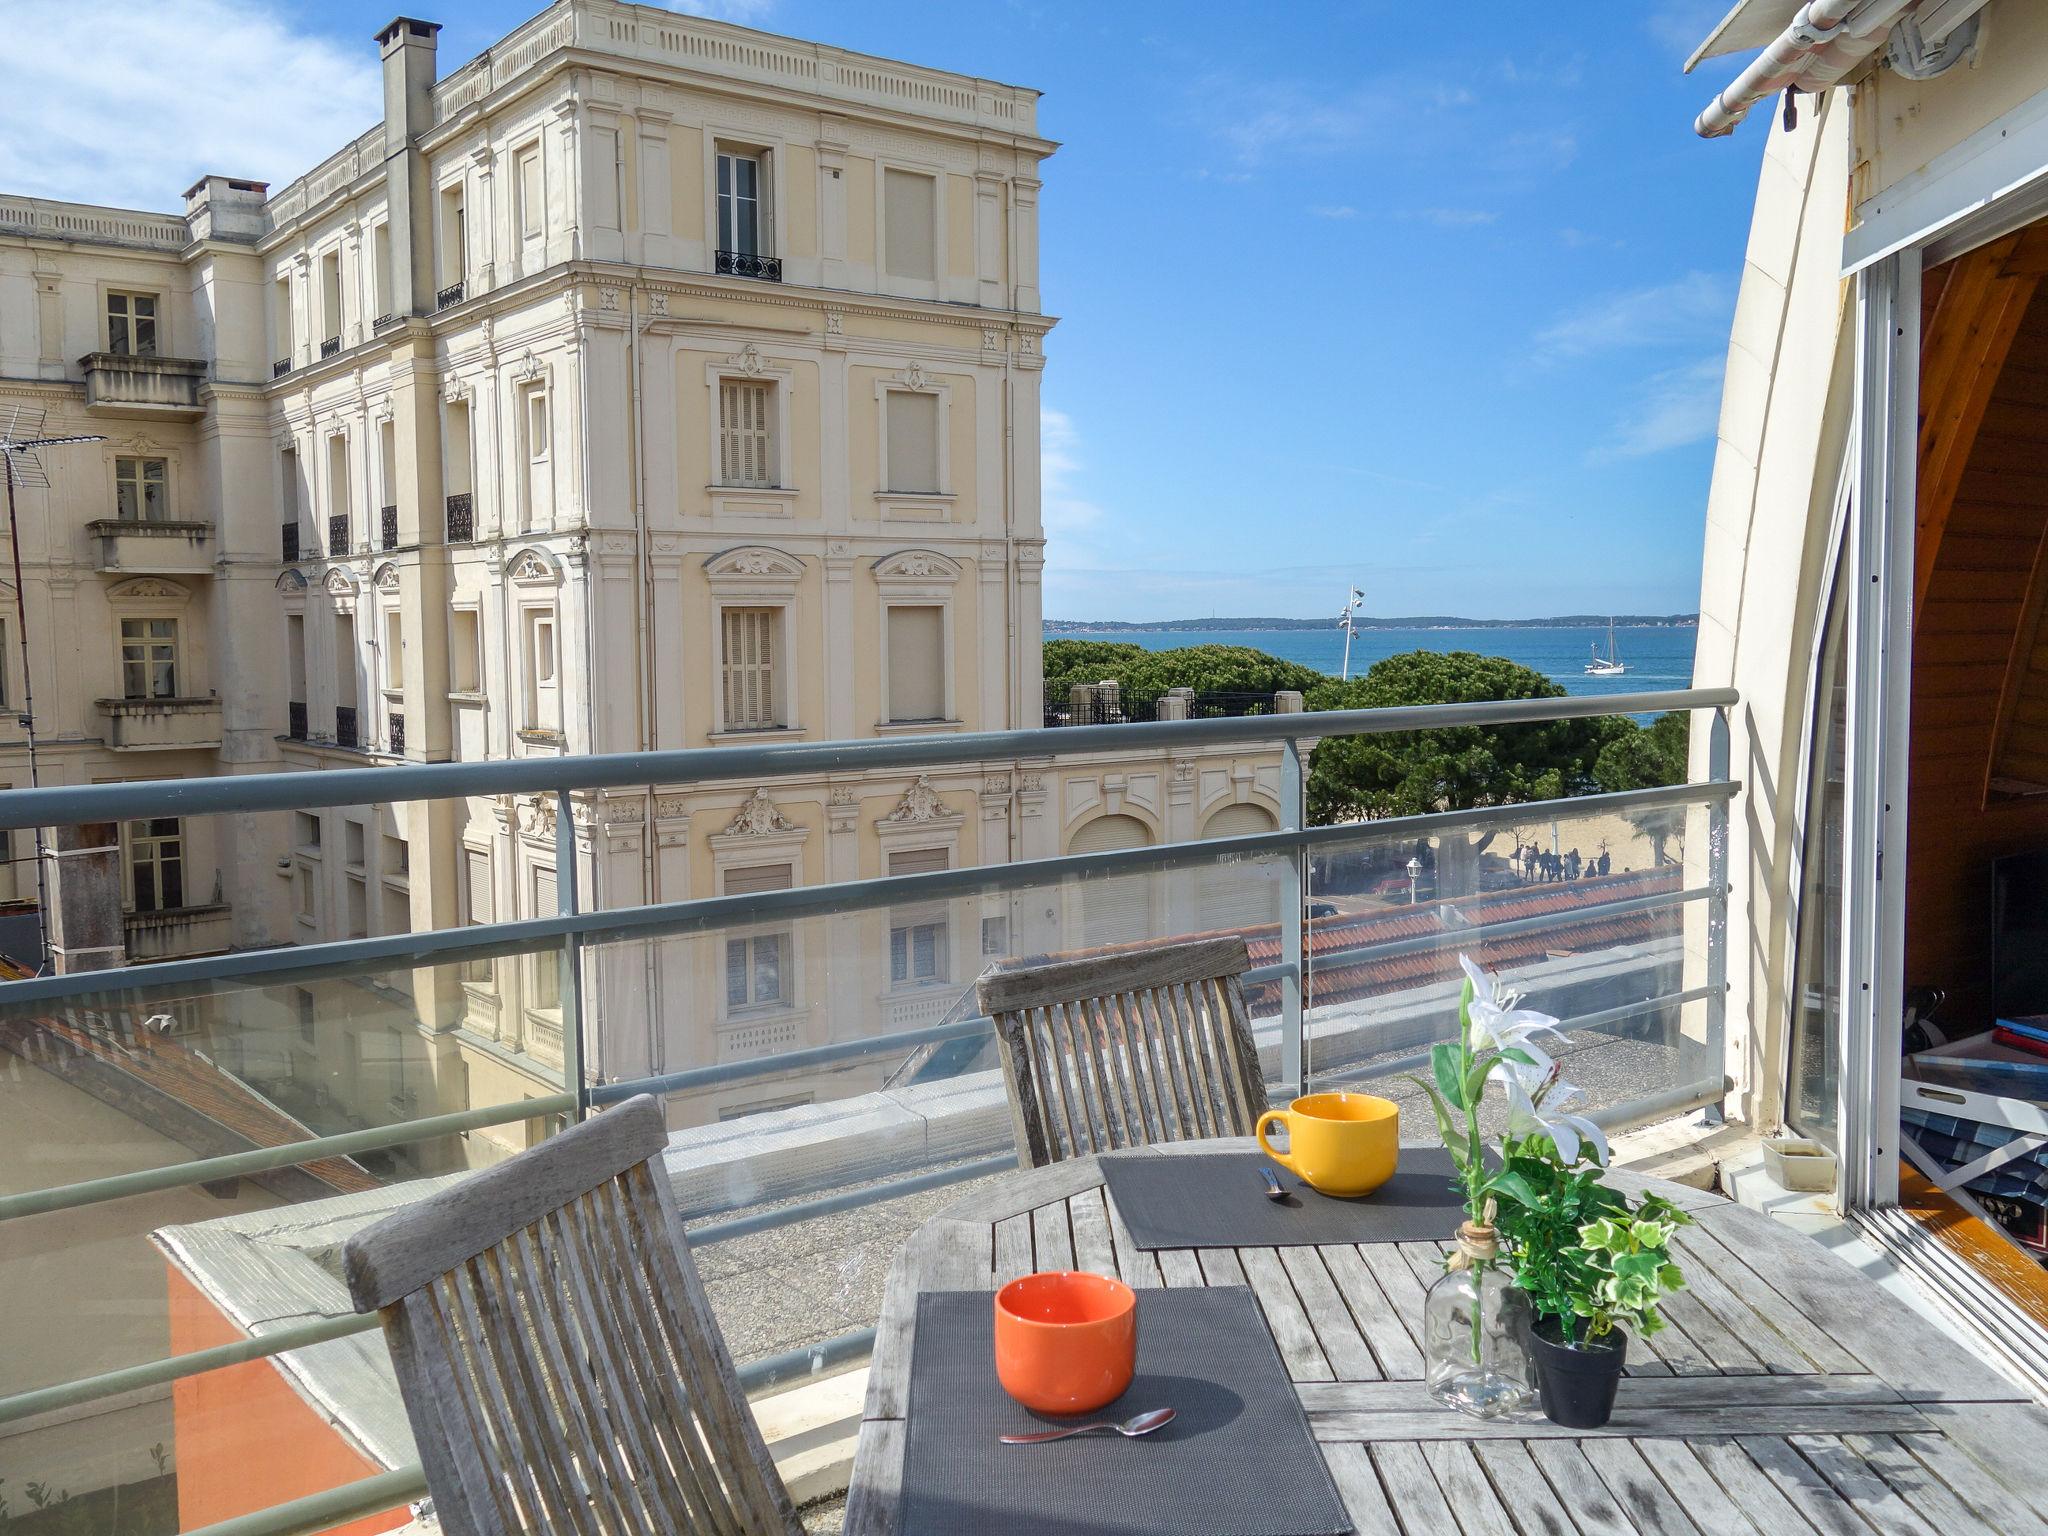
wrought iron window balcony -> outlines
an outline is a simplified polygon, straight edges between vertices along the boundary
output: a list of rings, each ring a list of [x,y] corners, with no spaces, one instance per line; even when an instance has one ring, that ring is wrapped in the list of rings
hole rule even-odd
[[[399,540],[398,508],[394,505],[380,508],[380,549],[387,551],[397,549]]]
[[[341,348],[341,338],[338,334],[321,340],[319,352],[322,359],[336,355]]]
[[[273,379],[281,378],[291,372],[294,366],[293,361],[290,357],[278,359],[273,362]]]
[[[357,707],[338,705],[336,709],[335,740],[337,746],[348,749],[361,749]]]
[[[342,556],[350,553],[350,536],[349,519],[346,513],[331,515],[328,521],[328,552],[330,556]]]
[[[399,318],[394,314],[388,312],[377,316],[372,321],[372,334],[379,334],[395,325]]]
[[[309,728],[307,703],[297,700],[288,702],[288,734],[291,739],[301,741],[307,740]]]
[[[779,258],[752,253],[718,250],[715,254],[715,274],[733,276],[779,283],[782,279],[782,265]]]
[[[391,711],[388,717],[389,750],[392,755],[404,756],[406,748],[405,719],[402,713]]]
[[[294,521],[281,524],[281,561],[288,564],[297,562],[301,557],[301,539],[299,525]]]
[[[472,542],[475,537],[475,524],[472,492],[447,496],[445,505],[446,517],[446,540],[450,543]]]
[[[465,285],[463,281],[458,281],[438,290],[436,294],[436,309],[444,309],[462,303],[465,296]]]

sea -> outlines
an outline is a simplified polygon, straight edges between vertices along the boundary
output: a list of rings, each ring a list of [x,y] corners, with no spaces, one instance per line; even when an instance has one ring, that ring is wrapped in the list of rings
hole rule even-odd
[[[1697,630],[1692,626],[1615,627],[1615,651],[1628,670],[1619,677],[1588,676],[1583,669],[1595,647],[1605,656],[1607,628],[1542,627],[1362,629],[1351,639],[1350,675],[1357,676],[1383,657],[1419,649],[1446,652],[1463,650],[1504,657],[1549,676],[1571,695],[1633,693],[1690,688]],[[1250,647],[1337,676],[1344,662],[1345,636],[1333,626],[1329,629],[1243,630],[1129,630],[1047,633],[1046,639],[1078,639],[1126,642],[1157,650],[1212,644]]]

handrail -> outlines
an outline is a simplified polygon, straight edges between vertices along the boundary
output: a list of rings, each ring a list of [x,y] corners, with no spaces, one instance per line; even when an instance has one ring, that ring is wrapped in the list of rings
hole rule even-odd
[[[738,923],[755,923],[1026,889],[1070,878],[1099,879],[1341,844],[1448,830],[1565,807],[1578,816],[1725,800],[1740,787],[1726,780],[1694,782],[1655,788],[1194,841],[788,888],[738,896],[722,896],[308,945],[289,945],[98,971],[56,974],[0,983],[0,1007],[142,991],[153,987],[241,980],[278,982],[535,953],[572,934],[586,944],[617,943],[702,932]],[[343,776],[338,772],[282,776],[315,783]]]
[[[648,752],[261,774],[178,781],[42,787],[0,793],[0,829],[139,819],[148,816],[232,813],[487,795],[670,785],[894,768],[926,768],[1132,749],[1253,743],[1503,725],[1734,706],[1740,695],[1728,687],[1629,694],[1597,695],[926,736],[822,743],[780,742]]]

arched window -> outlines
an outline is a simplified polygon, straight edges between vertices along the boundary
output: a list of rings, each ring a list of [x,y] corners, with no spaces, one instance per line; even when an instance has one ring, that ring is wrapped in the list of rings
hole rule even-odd
[[[1138,942],[1155,936],[1153,887],[1156,875],[1145,873],[1084,880],[1080,888],[1080,932],[1077,938],[1081,947]],[[1082,825],[1071,838],[1069,853],[1082,854],[1150,846],[1154,840],[1147,824],[1129,815],[1113,814],[1097,818]]]

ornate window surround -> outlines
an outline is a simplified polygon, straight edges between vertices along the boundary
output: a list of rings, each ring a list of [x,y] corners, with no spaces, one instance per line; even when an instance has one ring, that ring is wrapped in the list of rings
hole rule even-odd
[[[713,478],[707,488],[711,516],[715,519],[729,515],[789,517],[799,493],[794,486],[791,425],[794,367],[788,360],[767,358],[751,340],[734,353],[705,365],[708,464]],[[778,483],[775,487],[726,486],[716,483],[716,468],[721,460],[720,385],[727,380],[768,382],[774,388],[771,428]]]
[[[564,575],[560,560],[541,545],[520,547],[505,564],[505,580],[512,593],[512,648],[515,655],[507,663],[517,671],[517,698],[525,699],[525,670],[530,661],[525,639],[531,614],[547,614],[554,626],[557,726],[551,729],[535,727],[523,721],[523,708],[515,712],[515,735],[522,748],[542,748],[542,755],[564,751],[568,705],[566,690],[566,629],[563,621],[561,597]]]
[[[930,549],[910,548],[884,556],[874,562],[872,572],[878,595],[880,696],[876,731],[884,735],[956,730],[961,725],[956,693],[955,590],[964,568],[951,558]],[[889,611],[896,607],[935,607],[940,608],[942,626],[943,718],[937,721],[898,722],[890,719]]]
[[[884,374],[875,380],[877,451],[877,478],[874,496],[881,518],[926,521],[950,519],[957,494],[950,461],[951,382],[925,370],[922,360],[914,360],[892,374]],[[887,396],[892,393],[933,395],[937,400],[936,444],[939,491],[927,493],[891,491],[888,457],[889,422]]]
[[[793,736],[803,731],[800,669],[790,664],[795,654],[795,608],[804,568],[801,558],[764,545],[742,545],[718,552],[705,560],[704,567],[712,594],[708,609],[708,655],[714,663],[709,683],[713,701],[712,740],[756,740],[767,734]],[[778,731],[729,730],[724,718],[724,615],[727,608],[777,608],[781,614],[779,633],[781,648],[776,667],[776,684],[781,691],[783,721]]]

